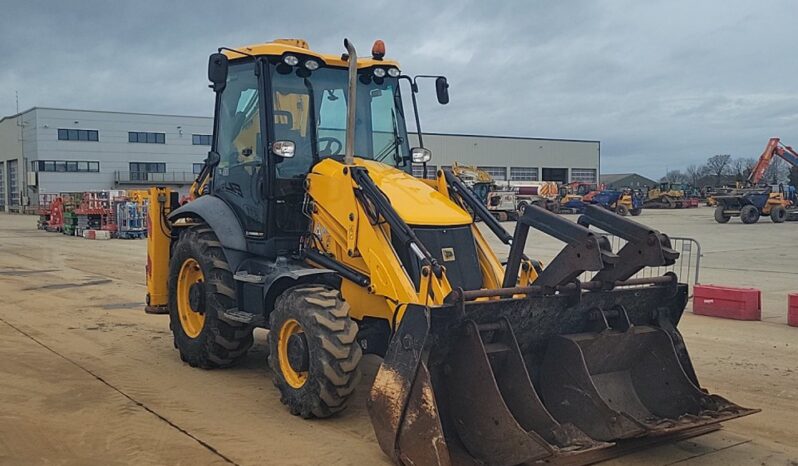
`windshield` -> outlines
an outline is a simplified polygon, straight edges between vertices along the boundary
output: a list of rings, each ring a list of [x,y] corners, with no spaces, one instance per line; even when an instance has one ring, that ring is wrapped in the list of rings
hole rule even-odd
[[[300,67],[292,67],[282,64],[270,64],[271,90],[273,95],[275,140],[290,140],[296,143],[296,152],[293,158],[281,160],[277,166],[277,176],[284,178],[300,177],[307,174],[315,159],[334,156],[341,156],[345,153],[348,86],[348,73],[346,69],[332,68],[320,68],[312,72]],[[375,78],[369,70],[359,70],[354,155],[360,157],[376,160],[409,172],[411,167],[405,122],[397,78]]]

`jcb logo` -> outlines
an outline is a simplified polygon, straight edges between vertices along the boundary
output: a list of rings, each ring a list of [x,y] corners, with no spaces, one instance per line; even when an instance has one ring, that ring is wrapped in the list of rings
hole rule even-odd
[[[454,249],[449,247],[450,248],[442,248],[441,252],[442,254],[442,258],[444,262],[450,262],[455,260],[455,254]]]

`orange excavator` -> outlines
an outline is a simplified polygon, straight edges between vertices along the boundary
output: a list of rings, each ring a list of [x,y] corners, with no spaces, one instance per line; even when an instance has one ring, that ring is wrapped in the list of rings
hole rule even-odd
[[[798,210],[796,206],[795,187],[790,187],[786,193],[781,184],[775,192],[771,186],[758,186],[762,181],[769,166],[777,155],[793,166],[798,166],[798,153],[792,147],[782,144],[779,138],[774,137],[769,140],[747,180],[747,187],[722,196],[715,196],[717,206],[714,214],[715,220],[719,223],[726,223],[733,217],[739,216],[742,222],[747,224],[756,223],[761,216],[770,216],[774,223],[798,220]]]
[[[767,169],[770,165],[775,156],[780,157],[788,163],[794,166],[798,166],[798,153],[791,146],[787,146],[781,143],[780,138],[774,137],[769,139],[767,146],[757,162],[749,176],[748,181],[750,185],[755,186],[761,182]]]

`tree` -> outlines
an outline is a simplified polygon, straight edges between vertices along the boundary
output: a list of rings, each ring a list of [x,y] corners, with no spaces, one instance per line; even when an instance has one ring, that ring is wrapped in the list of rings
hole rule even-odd
[[[774,157],[769,165],[765,171],[761,181],[767,184],[777,184],[783,181],[786,177],[786,169],[785,164],[780,158]]]
[[[659,181],[663,182],[678,183],[683,183],[687,181],[688,177],[683,173],[679,170],[671,170],[666,173],[666,175]]]
[[[690,184],[693,186],[697,186],[699,182],[700,178],[706,175],[708,171],[707,167],[704,165],[698,165],[692,164],[686,168],[686,175]]]
[[[741,182],[747,180],[758,160],[753,158],[747,157],[741,157],[733,160],[730,165],[731,167],[731,171],[734,176],[736,181]]]
[[[728,154],[718,154],[708,158],[706,165],[710,173],[716,177],[716,186],[720,186],[722,176],[728,172],[729,165],[732,157]]]
[[[793,186],[794,187],[798,188],[798,166],[793,166],[790,168],[789,179],[789,184]]]

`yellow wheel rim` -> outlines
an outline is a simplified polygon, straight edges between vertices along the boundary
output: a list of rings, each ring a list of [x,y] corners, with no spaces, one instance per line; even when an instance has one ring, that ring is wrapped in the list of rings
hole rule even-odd
[[[300,323],[294,319],[289,319],[284,323],[279,332],[277,349],[279,361],[280,369],[284,378],[289,385],[296,389],[301,388],[306,382],[308,375],[307,371],[301,372],[296,371],[291,365],[288,358],[288,343],[291,336],[297,334],[304,333]]]
[[[181,326],[186,335],[191,338],[196,338],[202,330],[205,320],[205,315],[192,308],[190,300],[190,292],[191,286],[204,281],[204,276],[198,262],[193,257],[185,260],[181,267],[178,277],[177,286],[177,305]]]

